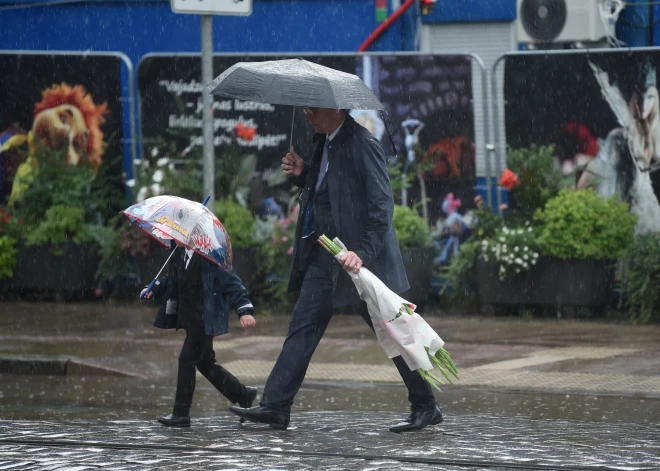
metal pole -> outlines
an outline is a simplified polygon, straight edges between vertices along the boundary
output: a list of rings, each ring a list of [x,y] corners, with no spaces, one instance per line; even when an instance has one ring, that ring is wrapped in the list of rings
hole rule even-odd
[[[505,55],[498,58],[493,65],[491,75],[492,92],[493,114],[494,136],[496,161],[496,176],[502,171],[502,144],[500,141],[499,108],[500,105],[498,97],[497,76],[497,68],[500,62],[505,59],[506,55]],[[498,185],[497,190],[497,213],[501,214],[502,197],[501,190]]]
[[[203,187],[204,193],[210,197],[209,202],[209,206],[213,212],[215,199],[214,186],[215,175],[213,117],[212,100],[209,92],[207,86],[213,79],[213,48],[212,15],[201,15],[202,56],[202,74],[203,96],[203,168],[204,172],[203,183]]]
[[[476,62],[481,71],[482,88],[483,130],[484,145],[482,150],[485,162],[486,180],[487,203],[492,209],[492,179],[491,156],[490,154],[492,147],[490,132],[489,103],[489,97],[488,76],[487,69],[482,59],[477,54],[471,54],[471,58]]]

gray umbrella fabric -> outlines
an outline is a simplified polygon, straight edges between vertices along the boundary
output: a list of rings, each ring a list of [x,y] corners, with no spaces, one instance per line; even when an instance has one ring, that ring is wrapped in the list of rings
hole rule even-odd
[[[240,62],[229,68],[207,85],[208,93],[230,98],[261,103],[307,107],[355,110],[384,110],[383,106],[374,94],[359,77],[301,59],[254,62]]]

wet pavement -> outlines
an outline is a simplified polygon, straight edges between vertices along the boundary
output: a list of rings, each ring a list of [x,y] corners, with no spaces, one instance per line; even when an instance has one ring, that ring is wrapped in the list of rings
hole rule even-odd
[[[401,414],[365,412],[315,412],[298,413],[289,430],[282,433],[257,424],[238,425],[237,418],[226,414],[196,419],[191,429],[172,429],[141,421],[90,422],[74,421],[68,423],[52,422],[0,421],[0,469],[4,469],[2,462],[20,464],[22,469],[58,469],[58,465],[77,470],[105,468],[117,470],[156,469],[174,470],[213,469],[318,469],[327,470],[350,469],[532,469],[660,469],[660,431],[657,427],[630,424],[618,425],[560,420],[535,420],[519,418],[484,416],[450,416],[434,431],[430,429],[413,434],[395,435],[386,428],[401,418]]]
[[[447,418],[438,431],[397,436],[386,429],[400,419],[408,406],[405,388],[363,321],[355,316],[335,316],[313,359],[304,385],[296,399],[291,429],[283,433],[254,425],[240,426],[227,411],[230,404],[200,376],[193,406],[193,430],[170,430],[157,425],[153,418],[170,412],[174,394],[177,360],[184,333],[152,328],[153,306],[119,303],[94,304],[4,303],[0,305],[0,372],[5,364],[41,364],[43,374],[0,374],[0,469],[312,469],[596,469],[660,469],[660,432],[660,326],[639,326],[575,320],[468,317],[426,314],[425,318],[442,336],[460,371],[462,380],[435,395]],[[261,388],[280,349],[288,324],[288,315],[260,315],[257,329],[244,332],[232,318],[231,334],[215,339],[217,360],[245,382]]]

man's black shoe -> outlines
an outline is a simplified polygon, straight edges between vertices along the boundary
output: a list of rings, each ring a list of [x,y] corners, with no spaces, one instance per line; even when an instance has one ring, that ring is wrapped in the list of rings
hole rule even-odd
[[[409,416],[403,421],[409,423],[413,423],[417,418],[422,411],[414,411],[409,414]],[[435,423],[431,423],[431,425],[436,425],[442,422],[443,421],[442,414],[440,414],[440,416],[439,421]]]
[[[190,416],[176,416],[172,414],[164,417],[160,417],[156,420],[162,424],[167,426],[176,427],[190,427],[191,425]]]
[[[271,428],[279,430],[286,430],[289,424],[290,418],[290,414],[267,408],[263,406],[258,406],[250,408],[242,408],[234,406],[230,410],[240,417],[252,422],[269,424]]]
[[[252,387],[246,386],[246,396],[244,400],[238,403],[241,408],[248,409],[252,407],[257,395],[257,387]],[[244,423],[246,419],[241,417],[240,419],[240,423]]]
[[[390,432],[399,433],[411,431],[420,430],[430,425],[434,426],[441,423],[443,420],[441,409],[437,405],[432,409],[419,412],[412,412],[406,422],[394,426],[390,428]]]

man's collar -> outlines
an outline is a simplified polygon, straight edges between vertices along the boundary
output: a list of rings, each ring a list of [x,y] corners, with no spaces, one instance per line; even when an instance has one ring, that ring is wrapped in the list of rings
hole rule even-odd
[[[328,140],[331,141],[334,139],[342,127],[345,121],[345,118],[336,129],[329,135],[327,137]]]

